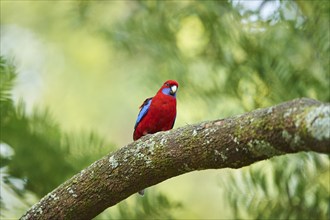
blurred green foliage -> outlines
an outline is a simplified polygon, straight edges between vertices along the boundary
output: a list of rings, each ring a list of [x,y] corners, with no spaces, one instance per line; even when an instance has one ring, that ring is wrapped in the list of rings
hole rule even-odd
[[[0,57],[0,95],[1,113],[0,117],[1,125],[1,142],[14,149],[14,156],[10,157],[6,157],[1,154],[1,168],[9,166],[9,174],[14,177],[26,180],[26,187],[21,190],[30,190],[40,197],[42,197],[73,175],[102,156],[114,149],[112,145],[104,145],[99,137],[92,133],[85,133],[77,135],[73,134],[65,134],[60,130],[59,126],[51,116],[48,111],[34,110],[32,115],[26,115],[23,101],[15,104],[11,97],[11,91],[14,85],[16,74],[14,66],[7,61],[2,57]]]
[[[173,211],[179,209],[183,208],[181,203],[177,202],[173,202],[168,199],[167,196],[160,193],[148,190],[144,197],[138,196],[139,197],[134,197],[133,201],[128,202],[124,200],[116,206],[119,208],[114,212],[104,212],[95,219],[106,219],[110,220],[123,219],[175,219],[175,216],[173,215]],[[130,209],[127,207],[134,207],[134,209]]]
[[[281,1],[277,12],[265,20],[259,19],[251,23],[253,16],[260,17],[262,7],[273,3],[264,1],[261,8],[255,11],[245,11],[226,1],[189,1],[179,2],[157,1],[141,1],[130,17],[116,24],[114,28],[101,28],[106,37],[110,38],[120,49],[126,49],[132,56],[152,59],[148,66],[147,74],[154,82],[165,76],[177,78],[183,85],[186,90],[181,96],[189,95],[202,98],[210,111],[222,112],[225,107],[215,108],[214,103],[218,103],[224,97],[232,99],[239,99],[238,105],[247,110],[268,106],[272,104],[304,96],[315,98],[324,101],[330,101],[329,62],[329,3],[325,1],[308,2],[304,1]]]
[[[64,135],[58,126],[51,117],[48,111],[43,111],[35,110],[31,116],[27,116],[24,109],[24,103],[20,102],[15,106],[9,95],[12,88],[15,77],[14,67],[6,62],[1,56],[1,74],[0,72],[1,81],[1,142],[6,143],[14,149],[15,155],[10,162],[10,173],[14,176],[28,179],[27,184],[27,189],[32,191],[41,196],[45,195],[60,184],[65,180],[106,153],[114,149],[110,146],[102,146],[99,138],[92,134],[90,136],[83,134],[78,137]],[[34,172],[37,167],[38,172]],[[84,154],[78,152],[85,152]]]
[[[224,188],[225,196],[229,201],[231,205],[235,219],[244,219],[248,218],[255,219],[328,219],[330,214],[329,209],[330,194],[329,175],[329,158],[325,155],[321,156],[313,153],[300,153],[295,155],[284,155],[286,156],[271,159],[271,163],[266,166],[262,163],[256,164],[246,169],[239,170],[230,174],[226,180],[221,180],[220,185]]]
[[[171,78],[179,81],[177,126],[237,114],[300,97],[309,97],[326,102],[330,102],[330,70],[329,66],[330,48],[330,1],[237,1],[192,1],[80,1],[24,4],[18,3],[1,2],[3,8],[10,9],[1,21],[1,26],[16,22],[47,40],[62,45],[66,67],[61,66],[61,60],[52,55],[48,75],[67,74],[63,81],[55,82],[51,76],[47,82],[48,90],[44,98],[62,123],[85,111],[92,115],[96,128],[103,128],[102,134],[110,134],[110,139],[119,142],[122,130],[124,143],[131,140],[130,130],[133,125],[137,111],[130,110],[145,99],[139,96],[157,90],[162,81]],[[8,166],[11,175],[27,180],[26,188],[41,196],[90,163],[113,149],[113,145],[102,139],[95,132],[63,132],[48,111],[35,109],[29,115],[25,111],[23,101],[14,103],[10,95],[16,74],[13,67],[1,59],[1,110],[1,141],[12,147],[15,153],[10,159],[1,158],[1,166]],[[219,200],[229,204],[229,211],[219,204],[220,213],[216,213],[216,218],[247,219],[304,219],[308,218],[329,219],[330,180],[329,157],[305,152],[304,154],[289,155],[262,162],[240,170],[221,174],[220,187],[224,193]],[[183,207],[178,203],[173,203],[164,195],[149,191],[146,198],[134,198],[117,206],[117,210],[103,213],[100,218],[124,219],[159,218],[205,218],[210,216],[209,205],[204,206],[204,212],[191,214],[187,211],[179,216],[170,213]],[[12,11],[20,11],[25,19],[19,20]],[[206,190],[195,183],[187,182],[183,184],[196,184],[193,194],[198,190]],[[219,201],[208,197],[207,202]],[[77,103],[86,105],[74,108]],[[203,205],[198,199],[197,206]],[[80,114],[75,120],[83,118]],[[38,17],[41,12],[43,20]],[[191,198],[187,203],[192,204]],[[214,193],[214,197],[221,196]]]

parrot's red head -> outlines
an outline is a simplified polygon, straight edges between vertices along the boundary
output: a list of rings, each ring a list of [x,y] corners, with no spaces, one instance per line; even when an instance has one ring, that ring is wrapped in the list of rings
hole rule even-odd
[[[175,97],[176,95],[176,94],[178,87],[178,82],[174,80],[167,80],[163,85],[159,91],[160,92],[161,92],[166,95],[170,95]]]

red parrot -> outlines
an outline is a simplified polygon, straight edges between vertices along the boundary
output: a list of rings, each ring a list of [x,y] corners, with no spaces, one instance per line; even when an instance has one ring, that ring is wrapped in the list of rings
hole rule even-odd
[[[140,111],[135,124],[134,129],[133,137],[134,141],[147,134],[152,134],[161,131],[166,131],[172,129],[174,125],[176,117],[176,94],[178,87],[178,83],[173,80],[167,80],[159,90],[154,97],[146,99],[140,107]],[[144,195],[144,189],[138,192],[140,195]]]
[[[136,140],[143,136],[147,134],[152,134],[161,131],[165,131],[169,130],[173,128],[176,117],[176,94],[178,87],[178,83],[173,80],[167,80],[159,90],[154,97],[146,99],[140,107],[140,111],[137,118],[134,129],[133,139]]]

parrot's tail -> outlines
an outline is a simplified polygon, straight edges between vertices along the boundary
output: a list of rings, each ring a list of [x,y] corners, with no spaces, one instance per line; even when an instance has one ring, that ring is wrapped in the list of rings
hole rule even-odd
[[[138,194],[142,196],[144,196],[145,189],[144,191],[144,189],[138,192]]]

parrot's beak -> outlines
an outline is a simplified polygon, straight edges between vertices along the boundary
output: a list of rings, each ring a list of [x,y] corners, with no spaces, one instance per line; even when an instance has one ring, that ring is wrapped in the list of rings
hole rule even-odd
[[[170,94],[173,95],[175,94],[177,90],[177,86],[175,85],[174,85],[170,87]]]

